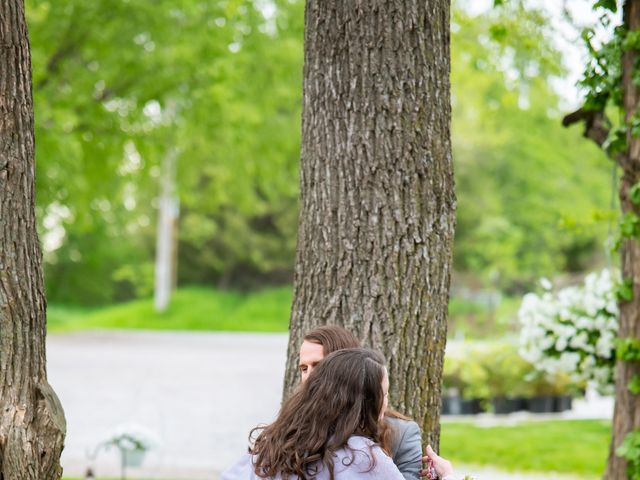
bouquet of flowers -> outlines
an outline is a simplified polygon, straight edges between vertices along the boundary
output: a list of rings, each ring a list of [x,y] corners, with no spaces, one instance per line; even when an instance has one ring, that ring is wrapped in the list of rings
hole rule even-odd
[[[592,382],[602,391],[609,391],[613,382],[613,376],[615,361],[615,341],[618,330],[618,308],[615,292],[616,281],[610,271],[604,270],[599,273],[591,273],[584,279],[584,285],[568,287],[554,292],[551,283],[546,279],[541,280],[542,294],[529,293],[524,296],[518,315],[522,327],[520,337],[520,354],[540,371],[551,375],[561,373],[569,374],[574,381],[583,381]]]

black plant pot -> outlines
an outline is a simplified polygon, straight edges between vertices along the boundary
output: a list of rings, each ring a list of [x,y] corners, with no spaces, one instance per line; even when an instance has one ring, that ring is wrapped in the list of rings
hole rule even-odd
[[[561,396],[556,396],[554,399],[554,411],[559,412],[567,411],[572,409],[572,395],[563,395]]]
[[[451,412],[450,397],[443,396],[441,400],[442,401],[441,414],[443,415],[447,415],[451,414]]]
[[[480,399],[469,399],[467,400],[462,400],[461,405],[461,414],[474,415],[478,414],[483,411]]]
[[[536,396],[528,399],[528,410],[533,413],[550,413],[555,411],[555,397],[551,396]]]
[[[496,414],[507,414],[523,410],[525,409],[526,400],[518,397],[514,398],[502,397],[493,397],[492,402],[495,415]]]
[[[462,412],[462,401],[461,397],[455,396],[443,396],[442,399],[442,415],[460,415]]]

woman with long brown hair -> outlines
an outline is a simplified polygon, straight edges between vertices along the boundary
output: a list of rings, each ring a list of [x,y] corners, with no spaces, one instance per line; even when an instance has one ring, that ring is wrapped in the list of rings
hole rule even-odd
[[[221,480],[270,479],[295,480],[326,480],[372,479],[405,480],[388,455],[379,445],[381,420],[387,405],[388,379],[383,356],[379,353],[368,349],[355,348],[336,351],[325,358],[284,404],[275,422],[265,427],[259,427],[252,431],[252,436],[257,435],[249,452],[235,466],[223,473]]]

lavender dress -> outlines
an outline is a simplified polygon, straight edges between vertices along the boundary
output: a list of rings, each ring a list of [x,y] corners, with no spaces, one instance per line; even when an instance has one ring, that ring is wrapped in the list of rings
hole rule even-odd
[[[367,438],[359,436],[351,436],[347,442],[351,450],[344,448],[337,450],[334,455],[334,480],[404,480],[404,478],[390,457],[386,455],[382,449]],[[245,454],[235,465],[223,473],[220,480],[265,480],[256,475],[253,468],[251,454]],[[329,480],[329,474],[328,469],[318,462],[311,467],[319,469],[317,474],[308,476],[308,480]],[[281,480],[281,476],[277,475],[269,480]],[[375,466],[371,468],[372,459],[371,454],[375,460]],[[299,478],[295,475],[290,477],[291,480]]]

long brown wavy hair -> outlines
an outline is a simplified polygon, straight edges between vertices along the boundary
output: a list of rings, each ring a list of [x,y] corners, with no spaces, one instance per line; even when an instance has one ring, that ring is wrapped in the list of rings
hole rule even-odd
[[[284,480],[295,474],[302,480],[317,473],[320,467],[312,464],[317,461],[328,468],[330,479],[334,479],[333,452],[347,445],[349,437],[356,435],[364,436],[378,443],[380,439],[380,415],[384,405],[383,380],[386,374],[384,357],[379,353],[370,349],[355,348],[336,351],[325,358],[312,372],[306,382],[299,387],[283,405],[276,421],[270,425],[252,430],[252,437],[257,434],[254,444],[249,450],[254,456],[254,467],[256,475],[265,478],[281,475]],[[370,455],[371,460],[370,469],[375,466],[374,456]]]
[[[303,340],[318,344],[322,346],[324,355],[327,356],[336,351],[351,348],[359,348],[361,344],[357,337],[350,331],[338,325],[326,325],[315,328],[304,335]],[[393,442],[394,432],[392,426],[386,422],[382,422],[380,429],[380,442],[381,446],[387,453],[391,454]],[[386,417],[398,418],[404,420],[410,420],[410,418],[393,409],[388,407],[385,413]]]

